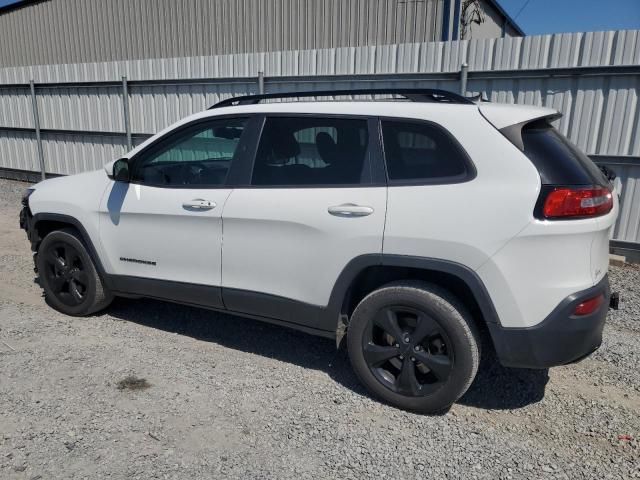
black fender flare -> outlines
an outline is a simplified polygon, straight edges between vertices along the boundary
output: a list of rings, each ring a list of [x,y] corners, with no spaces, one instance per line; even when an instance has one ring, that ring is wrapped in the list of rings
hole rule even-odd
[[[38,223],[44,221],[51,221],[59,223],[67,224],[75,228],[79,233],[88,250],[89,254],[93,260],[97,270],[104,283],[107,288],[112,288],[110,277],[106,272],[103,266],[100,258],[88,233],[85,228],[79,220],[72,216],[64,214],[50,213],[43,212],[35,214],[30,221],[29,230],[30,239],[38,239],[36,232]],[[32,249],[36,252],[36,243],[32,240]]]
[[[467,285],[476,301],[484,318],[485,322],[500,325],[499,317],[489,294],[483,282],[474,270],[460,263],[441,259],[423,257],[387,254],[367,254],[356,257],[347,264],[339,276],[335,284],[330,297],[327,309],[338,322],[337,327],[338,334],[343,327],[341,323],[341,316],[343,304],[349,289],[359,274],[369,267],[375,266],[406,267],[445,273],[456,277]]]

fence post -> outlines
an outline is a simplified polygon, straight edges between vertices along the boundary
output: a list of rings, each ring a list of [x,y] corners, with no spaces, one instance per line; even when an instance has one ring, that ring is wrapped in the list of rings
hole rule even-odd
[[[129,104],[128,84],[126,76],[122,76],[122,81],[123,110],[124,125],[126,136],[127,143],[127,147],[128,151],[132,149],[132,137],[130,125]]]
[[[33,120],[36,136],[37,148],[42,180],[46,180],[45,166],[42,142],[41,137],[39,115],[36,96],[35,89],[35,85],[33,80],[30,80],[30,88],[32,104]]]
[[[462,96],[466,96],[467,89],[468,69],[468,64],[464,62],[461,66],[460,75],[460,93]]]
[[[258,73],[258,88],[259,94],[264,94],[264,72],[260,71]]]

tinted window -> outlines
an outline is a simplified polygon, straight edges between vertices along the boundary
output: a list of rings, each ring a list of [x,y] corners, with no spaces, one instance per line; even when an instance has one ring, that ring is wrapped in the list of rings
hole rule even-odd
[[[384,147],[388,176],[390,180],[434,180],[441,179],[451,181],[459,181],[466,178],[468,172],[466,155],[461,149],[445,131],[434,125],[420,122],[382,121],[382,127]]]
[[[237,150],[244,127],[247,119],[229,119],[200,123],[195,126],[186,128],[162,143],[156,148],[152,148],[148,153],[143,153],[141,159],[136,161],[133,176],[133,180],[149,185],[166,186],[194,185],[199,186],[214,186],[224,184],[231,162]]]
[[[256,157],[252,179],[252,185],[274,185],[285,186],[308,185],[330,185],[371,183],[371,174],[369,167],[368,136],[367,120],[299,117],[295,118],[275,117],[267,118],[261,137]]]
[[[546,121],[537,121],[526,125],[522,130],[522,139],[524,147],[524,152],[531,160],[538,170],[543,184],[552,185],[586,185],[597,184],[606,185],[608,182],[596,164]]]

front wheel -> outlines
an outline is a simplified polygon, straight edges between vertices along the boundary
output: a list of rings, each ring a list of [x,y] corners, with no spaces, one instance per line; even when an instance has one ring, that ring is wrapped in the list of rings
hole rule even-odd
[[[375,395],[390,404],[404,409],[429,413],[436,413],[446,409],[463,395],[471,384],[477,372],[480,356],[478,335],[472,319],[462,304],[449,292],[437,286],[422,281],[406,281],[389,284],[371,293],[360,302],[352,315],[347,334],[348,353],[354,370],[364,385]]]
[[[44,291],[47,303],[57,310],[67,315],[80,316],[88,315],[107,307],[113,298],[110,292],[106,289],[80,236],[74,229],[69,228],[52,232],[46,235],[39,246],[36,261],[40,284]]]

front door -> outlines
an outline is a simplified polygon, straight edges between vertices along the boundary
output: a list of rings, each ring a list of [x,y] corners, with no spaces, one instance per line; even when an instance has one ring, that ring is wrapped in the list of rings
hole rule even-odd
[[[222,210],[231,190],[225,184],[231,164],[243,151],[242,145],[247,118],[210,119],[186,125],[163,137],[130,159],[131,182],[112,182],[102,201],[100,221],[100,238],[114,274],[124,281],[129,289],[138,290],[140,285],[132,282],[148,279],[174,282],[170,287],[175,291],[180,290],[180,284],[194,284],[219,288],[221,274]],[[148,284],[164,295],[170,288],[158,281]],[[191,285],[184,290],[199,291],[206,297],[207,290],[193,289]],[[203,298],[205,304],[221,303],[212,299]],[[170,298],[181,299],[178,292]],[[153,292],[144,292],[154,297]]]

